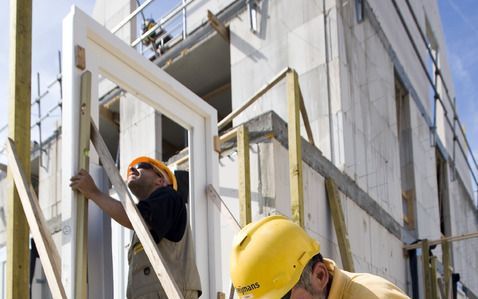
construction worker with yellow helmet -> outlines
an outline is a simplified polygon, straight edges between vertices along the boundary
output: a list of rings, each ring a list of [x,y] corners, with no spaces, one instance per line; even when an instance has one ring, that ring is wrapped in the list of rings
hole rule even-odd
[[[186,203],[177,191],[178,187],[175,175],[163,162],[149,157],[142,156],[132,160],[127,169],[126,181],[129,188],[138,200],[137,208],[147,224],[168,268],[185,299],[197,299],[201,294],[201,288],[199,274],[197,269],[191,231],[188,222]],[[167,298],[165,293],[149,261],[137,236],[134,233],[128,254],[129,268],[127,298]],[[72,177],[70,187],[80,192],[87,198],[91,199],[105,212],[120,224],[132,230],[132,226],[121,203],[107,194],[100,191],[88,172],[81,169],[78,174]]]
[[[283,216],[270,216],[245,226],[235,237],[231,257],[231,280],[240,299],[286,299],[353,298],[357,299],[380,298],[404,299],[409,297],[393,284],[384,278],[366,273],[351,273],[338,268],[333,261],[322,257],[319,243],[308,235],[301,227]]]

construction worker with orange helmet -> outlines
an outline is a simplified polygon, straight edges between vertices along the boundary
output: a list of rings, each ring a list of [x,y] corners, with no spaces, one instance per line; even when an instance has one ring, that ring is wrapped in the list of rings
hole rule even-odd
[[[283,299],[353,298],[357,299],[380,298],[405,299],[409,297],[393,284],[384,278],[366,273],[351,273],[338,268],[333,261],[322,257],[319,243],[308,235],[301,227],[283,216],[270,216],[245,226],[235,237],[231,257],[231,278],[237,294],[240,299]]]
[[[144,156],[134,159],[129,165],[127,171],[127,185],[138,200],[137,208],[144,219],[176,283],[185,299],[197,299],[201,294],[201,288],[199,274],[197,269],[191,231],[188,222],[186,203],[177,191],[178,187],[175,175],[165,164],[158,160]],[[127,298],[167,298],[165,293],[149,261],[137,236],[134,233],[128,254],[129,270],[127,293]],[[72,177],[70,187],[80,192],[87,198],[91,199],[105,212],[120,224],[131,229],[133,228],[121,203],[107,194],[100,191],[88,172],[81,169],[78,174]]]

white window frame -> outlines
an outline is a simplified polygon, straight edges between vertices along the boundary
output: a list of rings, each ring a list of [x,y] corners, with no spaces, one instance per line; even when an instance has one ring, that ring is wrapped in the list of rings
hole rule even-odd
[[[216,268],[218,268],[214,260],[218,247],[215,243],[214,216],[214,205],[208,204],[206,188],[211,183],[217,190],[218,182],[218,154],[214,151],[213,137],[217,135],[217,113],[215,109],[154,64],[142,56],[78,8],[73,7],[63,22],[63,70],[62,74],[63,86],[62,153],[62,227],[63,231],[62,248],[62,279],[68,298],[74,298],[75,264],[75,239],[76,195],[69,187],[69,178],[77,172],[79,152],[79,128],[80,76],[84,71],[76,67],[75,48],[78,44],[86,50],[86,69],[92,73],[91,92],[91,108],[92,120],[98,124],[98,77],[102,76],[114,82],[143,102],[147,104],[182,126],[189,131],[190,195],[190,221],[195,242],[197,263],[200,275],[204,298],[211,298],[217,285]],[[90,161],[95,160],[95,153],[90,153]]]

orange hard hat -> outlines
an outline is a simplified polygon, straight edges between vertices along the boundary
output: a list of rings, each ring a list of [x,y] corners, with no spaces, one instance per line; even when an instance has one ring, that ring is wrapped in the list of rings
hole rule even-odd
[[[167,180],[168,184],[172,185],[173,189],[177,191],[177,181],[175,176],[173,172],[162,162],[158,160],[148,157],[144,156],[140,156],[132,160],[128,166],[127,171],[127,176],[130,168],[139,163],[148,163],[152,165],[158,172],[162,174],[163,177]]]

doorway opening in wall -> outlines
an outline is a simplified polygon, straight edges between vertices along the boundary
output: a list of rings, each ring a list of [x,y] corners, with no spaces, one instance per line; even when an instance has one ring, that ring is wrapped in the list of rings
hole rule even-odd
[[[440,231],[443,236],[451,236],[450,210],[450,206],[448,192],[448,177],[447,162],[442,155],[438,149],[436,149],[436,169],[437,183],[438,203],[440,218]]]
[[[410,112],[410,101],[408,91],[406,90],[397,73],[395,73],[395,96],[396,108],[397,132],[399,147],[400,165],[401,185],[403,216],[403,225],[410,231],[416,233],[416,199],[414,171],[413,150],[413,139]]]

